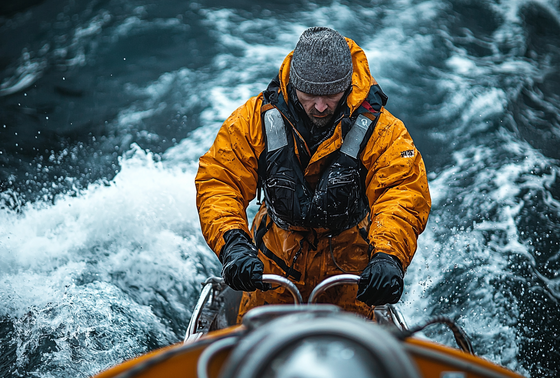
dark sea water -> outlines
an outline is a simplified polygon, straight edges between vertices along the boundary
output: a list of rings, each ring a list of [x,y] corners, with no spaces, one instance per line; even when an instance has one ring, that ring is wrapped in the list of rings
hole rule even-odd
[[[529,377],[560,377],[560,0],[470,1],[291,1],[276,5],[262,1],[238,1],[50,0],[2,1],[0,11],[0,377],[88,377],[126,359],[181,340],[205,277],[220,273],[219,263],[202,238],[196,214],[194,180],[199,156],[208,149],[221,123],[236,107],[265,88],[305,27],[327,25],[354,39],[367,53],[372,72],[389,97],[388,109],[405,122],[426,162],[433,199],[433,211],[406,279],[407,290],[399,306],[412,326],[438,314],[455,318],[471,337],[477,354]],[[450,332],[437,326],[424,331],[424,337],[454,346]]]

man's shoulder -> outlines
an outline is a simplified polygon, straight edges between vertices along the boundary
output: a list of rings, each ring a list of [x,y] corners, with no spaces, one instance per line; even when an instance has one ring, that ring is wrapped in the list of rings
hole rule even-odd
[[[262,92],[258,94],[258,95],[250,97],[244,104],[239,107],[241,108],[245,108],[257,110],[260,112],[260,109],[262,105],[263,101],[263,94]]]
[[[403,121],[395,116],[388,110],[384,107],[381,110],[378,124],[381,124],[387,126],[394,126],[398,125],[398,127],[404,127],[404,125]]]
[[[374,129],[369,142],[379,146],[384,145],[389,146],[404,135],[408,135],[408,131],[403,122],[384,107],[380,111],[379,119]]]
[[[232,113],[228,119],[234,119],[243,118],[248,119],[252,118],[257,115],[260,117],[261,110],[263,102],[263,96],[261,92],[257,95],[249,98],[246,102],[241,105],[234,111]]]
[[[255,96],[251,97],[244,103],[234,110],[224,122],[222,126],[222,129],[232,135],[244,135],[255,140],[260,140],[261,126],[261,111],[263,103],[262,93]]]

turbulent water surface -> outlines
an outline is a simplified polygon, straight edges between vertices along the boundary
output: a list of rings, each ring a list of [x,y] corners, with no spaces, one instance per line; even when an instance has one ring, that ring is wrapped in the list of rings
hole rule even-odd
[[[467,330],[479,355],[530,377],[560,376],[560,44],[560,5],[558,0],[479,1],[475,0],[288,2],[273,6],[270,2],[210,0],[201,2],[129,0],[27,0],[0,4],[0,377],[87,377],[130,357],[181,340],[204,278],[219,273],[219,262],[202,239],[195,207],[194,177],[199,156],[209,147],[222,121],[249,97],[263,90],[305,27],[327,25],[354,39],[367,52],[372,72],[389,97],[387,108],[406,123],[427,164],[433,200],[432,214],[406,278],[407,290],[399,306],[412,325],[436,315],[449,315]],[[424,337],[454,345],[448,330],[435,326],[424,331]]]

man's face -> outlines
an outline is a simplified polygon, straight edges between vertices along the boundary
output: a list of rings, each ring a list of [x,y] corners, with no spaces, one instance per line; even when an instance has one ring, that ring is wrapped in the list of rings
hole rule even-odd
[[[334,114],[334,112],[340,100],[343,96],[345,92],[342,92],[330,95],[320,96],[308,94],[300,91],[296,89],[296,94],[306,113],[314,125],[318,127],[324,127],[330,122]]]

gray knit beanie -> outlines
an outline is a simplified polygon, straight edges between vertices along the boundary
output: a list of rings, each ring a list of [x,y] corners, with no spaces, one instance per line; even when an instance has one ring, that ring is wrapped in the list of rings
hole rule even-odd
[[[303,32],[294,50],[290,68],[290,81],[296,89],[302,92],[314,95],[329,95],[345,91],[351,84],[353,69],[351,54],[347,43],[343,36],[333,29],[322,27],[312,27]]]

